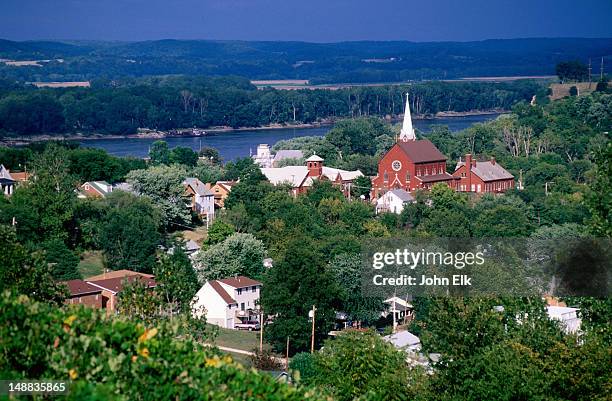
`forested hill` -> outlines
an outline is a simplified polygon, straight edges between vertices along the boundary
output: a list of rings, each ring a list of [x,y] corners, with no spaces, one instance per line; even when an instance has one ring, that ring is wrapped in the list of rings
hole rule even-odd
[[[553,75],[556,63],[576,58],[586,63],[590,57],[594,60],[594,72],[598,73],[600,57],[606,57],[608,65],[612,60],[612,38],[589,39],[577,38],[534,39],[489,40],[474,42],[410,42],[406,41],[319,43],[291,42],[203,41],[167,40],[140,42],[44,42],[40,41],[18,42],[0,40],[0,59],[25,61],[34,60],[49,60],[38,66],[17,67],[0,64],[0,78],[25,81],[70,80],[88,80],[100,77],[111,78],[168,74],[239,75],[254,79],[308,79],[313,83],[364,82],[388,82],[425,79],[445,79],[482,76]]]

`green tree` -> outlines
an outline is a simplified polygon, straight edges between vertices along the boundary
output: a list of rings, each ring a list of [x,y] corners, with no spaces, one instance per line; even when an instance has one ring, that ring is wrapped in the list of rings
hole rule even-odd
[[[612,142],[608,141],[605,147],[595,154],[594,178],[590,184],[585,198],[585,202],[592,216],[588,219],[587,223],[592,234],[604,237],[608,237],[612,236],[612,165]]]
[[[556,73],[561,81],[582,81],[588,78],[588,70],[587,66],[583,63],[577,60],[567,61],[558,63],[556,67]]]
[[[194,260],[195,268],[200,282],[204,283],[209,280],[213,280],[231,277],[237,275],[243,275],[257,280],[263,272],[263,260],[265,256],[265,248],[263,242],[257,239],[251,234],[242,234],[238,233],[230,236],[223,241],[198,254]]]
[[[182,246],[175,244],[172,249],[172,254],[165,253],[160,256],[158,262],[154,267],[153,271],[157,285],[154,291],[162,298],[165,311],[170,317],[180,313],[190,313],[192,300],[199,288],[198,280],[189,258],[186,254]]]
[[[353,181],[353,185],[351,185],[351,191],[353,196],[357,198],[361,197],[363,195],[367,199],[369,199],[372,186],[371,179],[366,176],[361,176]]]
[[[264,332],[265,336],[277,351],[285,350],[287,337],[290,337],[290,353],[308,350],[310,345],[311,324],[308,319],[309,310],[315,305],[317,309],[315,316],[315,339],[318,347],[333,325],[336,310],[339,305],[337,294],[338,289],[332,274],[327,270],[318,248],[317,243],[308,237],[297,236],[289,240],[286,250],[282,259],[275,262],[274,266],[264,275],[261,299],[262,308],[268,314],[277,316]]]
[[[174,224],[178,224],[185,225],[190,223],[191,218],[187,203],[183,182],[187,175],[187,171],[184,167],[176,165],[168,166],[161,165],[149,168],[145,170],[134,170],[127,174],[127,181],[138,194],[149,197],[155,207],[159,209],[164,226],[170,227]]]
[[[167,142],[161,140],[157,140],[151,144],[149,151],[149,158],[153,164],[168,164],[170,160],[170,153]]]
[[[569,96],[576,97],[574,96],[578,96],[578,90],[576,86],[571,86],[569,89]]]
[[[45,259],[52,267],[52,271],[53,277],[57,280],[64,280],[80,279],[81,275],[77,268],[79,261],[79,257],[72,251],[71,251],[61,239],[55,238],[43,243],[42,247],[45,252]]]
[[[113,270],[126,269],[149,273],[151,273],[155,262],[155,253],[161,238],[158,228],[160,224],[159,214],[149,200],[128,193],[117,191],[106,198],[109,205],[109,210],[101,223],[100,232],[100,247],[104,252],[106,264]]]
[[[168,159],[170,163],[174,163],[192,167],[196,166],[198,159],[198,154],[190,148],[184,147],[176,147],[170,150]]]
[[[210,226],[207,232],[207,236],[205,242],[208,245],[214,245],[222,242],[230,236],[236,232],[233,226],[221,219],[216,219]]]
[[[6,290],[29,296],[38,301],[53,303],[59,305],[63,302],[64,298],[67,294],[67,289],[63,286],[55,282],[50,268],[47,262],[38,254],[32,254],[27,249],[17,242],[16,234],[14,229],[8,226],[0,225],[0,247],[3,253],[2,266],[0,269],[0,294]]]
[[[408,377],[410,373],[406,365],[406,355],[402,352],[395,349],[393,345],[384,341],[378,334],[370,332],[347,332],[325,342],[325,347],[315,354],[315,371],[313,382],[320,386],[330,389],[338,400],[370,399],[381,400],[404,400],[410,398]]]

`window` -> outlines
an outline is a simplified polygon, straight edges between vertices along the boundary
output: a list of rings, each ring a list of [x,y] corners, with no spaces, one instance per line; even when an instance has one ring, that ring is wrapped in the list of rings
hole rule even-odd
[[[240,295],[242,294],[242,289],[237,289],[237,294]]]
[[[409,182],[410,182],[410,178],[411,178],[410,172],[407,172],[406,177],[406,181]]]
[[[464,172],[462,172],[461,175],[462,178],[465,178],[466,177],[466,173]]]
[[[243,303],[245,302],[241,303],[241,310],[244,311],[245,309],[245,303]]]
[[[252,290],[251,288],[252,292],[256,292],[257,287],[256,286],[252,286]]]
[[[384,182],[388,182],[388,173],[385,171],[383,175]]]

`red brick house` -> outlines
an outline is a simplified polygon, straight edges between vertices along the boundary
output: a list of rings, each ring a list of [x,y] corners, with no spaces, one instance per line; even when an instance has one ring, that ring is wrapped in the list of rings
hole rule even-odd
[[[64,302],[67,304],[75,304],[84,305],[96,308],[102,308],[102,290],[99,288],[79,279],[62,282],[68,287],[69,295]]]
[[[488,161],[478,161],[473,158],[471,154],[466,154],[464,162],[460,160],[457,165],[453,176],[459,180],[457,184],[457,191],[463,192],[486,193],[502,193],[510,189],[514,188],[514,176],[507,171],[492,158]]]
[[[78,195],[79,198],[103,198],[112,192],[112,186],[108,183],[104,181],[88,181],[81,185]]]
[[[375,199],[386,192],[393,189],[401,189],[410,192],[420,189],[430,189],[434,184],[443,183],[454,189],[456,180],[453,176],[446,171],[446,157],[428,140],[417,140],[412,126],[409,104],[407,100],[402,130],[396,144],[383,156],[378,165],[378,175],[372,179],[372,198]]]

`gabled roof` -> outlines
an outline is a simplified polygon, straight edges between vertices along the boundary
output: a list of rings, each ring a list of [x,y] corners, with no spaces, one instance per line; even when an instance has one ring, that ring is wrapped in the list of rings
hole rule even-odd
[[[67,281],[61,283],[65,284],[68,287],[71,297],[79,296],[84,295],[101,293],[102,289],[99,288],[79,279],[75,279]]]
[[[511,174],[500,165],[496,162],[488,161],[481,162],[477,161],[476,166],[472,166],[471,171],[484,181],[492,181],[506,179],[511,179],[515,177]],[[456,170],[465,165],[465,162],[457,162]]]
[[[15,181],[11,175],[8,169],[7,169],[2,165],[0,163],[0,179],[2,179],[5,181]]]
[[[287,183],[295,187],[300,187],[308,175],[308,170],[306,166],[284,166],[286,167],[274,168],[261,168],[261,171],[273,185],[277,185]]]
[[[398,141],[397,144],[413,163],[433,162],[446,160],[446,157],[437,149],[433,143],[426,139],[421,140]]]
[[[219,282],[215,280],[212,280],[208,282],[215,291],[219,294],[226,304],[237,304],[237,303],[227,292]]]
[[[208,189],[204,183],[203,183],[198,179],[194,177],[189,177],[184,180],[183,184],[192,188],[195,193],[201,196],[214,196],[214,193]]]
[[[323,173],[329,180],[335,181],[339,174],[341,180],[348,181],[354,180],[358,177],[363,176],[362,172],[358,170],[350,171],[334,168],[323,166]]]
[[[235,277],[222,279],[218,280],[220,282],[229,286],[236,288],[241,288],[253,286],[262,285],[262,283],[244,276],[237,276]]]
[[[302,151],[300,150],[281,150],[277,151],[274,157],[274,162],[289,158],[292,159],[302,159],[304,156]]]
[[[396,196],[401,200],[404,202],[413,202],[415,199],[410,193],[402,189],[395,189],[388,191],[388,192]]]
[[[137,272],[125,269],[120,270],[112,271],[107,272],[97,275],[85,278],[86,281],[92,281],[108,279],[115,278],[123,278],[129,276],[142,276],[148,278],[153,278],[153,275]]]
[[[88,181],[84,183],[83,183],[81,187],[83,188],[87,185],[89,186],[101,195],[104,196],[108,195],[112,190],[112,188],[106,181]],[[107,192],[107,188],[110,188],[111,190]]]
[[[321,162],[325,160],[319,156],[315,154],[314,154],[305,160],[308,162]]]
[[[407,331],[401,331],[390,335],[383,337],[384,340],[391,343],[397,348],[401,348],[413,346],[420,344],[420,339],[413,334]]]
[[[145,284],[146,288],[153,288],[157,285],[154,279],[138,275],[134,275],[132,276],[111,278],[111,279],[88,281],[88,283],[94,286],[111,292],[115,294],[119,292],[123,289],[125,283],[132,283],[136,281],[140,281]]]

